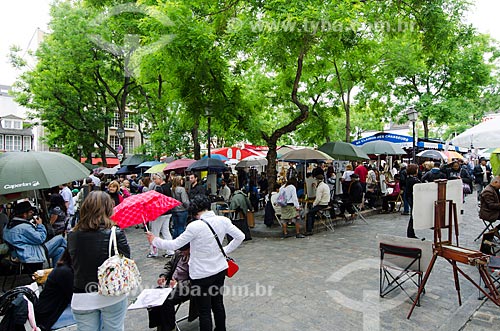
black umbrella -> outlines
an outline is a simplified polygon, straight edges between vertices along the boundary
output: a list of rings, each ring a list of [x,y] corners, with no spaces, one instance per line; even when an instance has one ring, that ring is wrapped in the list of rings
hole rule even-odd
[[[425,150],[415,155],[419,157],[432,159],[437,160],[444,161],[446,160],[446,156],[442,153],[440,151],[434,150]]]
[[[138,174],[142,171],[141,170],[140,168],[136,168],[135,166],[130,166],[131,165],[127,166],[123,166],[114,174],[116,175],[127,174],[131,174],[133,173]]]
[[[227,166],[221,161],[216,159],[210,158],[204,158],[206,159],[201,159],[197,161],[190,165],[187,169],[187,171],[200,171],[204,170],[213,171],[222,171],[226,170]]]

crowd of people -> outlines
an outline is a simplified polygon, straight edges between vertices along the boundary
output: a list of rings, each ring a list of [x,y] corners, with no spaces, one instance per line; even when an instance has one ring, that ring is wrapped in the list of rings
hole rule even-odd
[[[300,238],[313,234],[313,227],[319,211],[328,208],[332,218],[339,216],[352,220],[357,217],[357,211],[364,209],[376,209],[381,206],[380,213],[391,213],[395,211],[396,203],[400,201],[403,209],[401,214],[410,216],[407,233],[409,238],[416,238],[413,228],[413,220],[410,212],[413,204],[413,186],[419,183],[433,182],[438,179],[455,180],[459,178],[462,182],[464,199],[476,189],[479,202],[481,196],[481,192],[491,181],[492,171],[485,158],[481,158],[477,163],[467,162],[463,159],[455,159],[448,163],[428,160],[419,164],[408,164],[396,160],[393,164],[386,163],[378,167],[372,162],[347,162],[342,169],[335,169],[332,164],[322,163],[311,169],[304,170],[302,165],[289,163],[287,171],[283,168],[277,175],[278,183],[270,197],[270,203],[273,208],[269,208],[266,212],[277,214],[282,221],[283,238],[289,237],[288,232],[288,227],[295,227],[295,237]],[[303,235],[300,229],[300,221],[304,218],[306,222],[306,229]],[[303,215],[301,206],[307,205],[307,214]],[[272,225],[272,218],[268,216],[269,221],[268,225]],[[281,194],[283,202],[279,202]],[[301,169],[296,168],[301,165]]]
[[[150,223],[144,255],[148,258],[167,258],[166,271],[159,276],[158,287],[176,287],[164,304],[149,311],[149,326],[165,330],[175,329],[175,304],[190,300],[190,319],[200,317],[200,330],[212,330],[212,313],[217,330],[225,330],[225,312],[222,293],[227,265],[224,253],[214,254],[220,250],[216,238],[223,239],[227,235],[231,239],[223,249],[228,255],[246,239],[250,239],[246,213],[258,210],[262,198],[267,197],[266,214],[278,214],[281,218],[283,238],[289,237],[288,228],[293,226],[296,239],[312,235],[318,211],[329,209],[334,218],[339,212],[342,217],[354,219],[359,208],[375,208],[380,204],[382,213],[394,212],[397,199],[401,196],[404,215],[410,215],[407,231],[407,237],[416,238],[411,214],[414,185],[439,179],[462,179],[464,196],[476,189],[481,208],[480,217],[490,222],[500,219],[499,177],[492,177],[491,169],[484,158],[476,166],[455,159],[450,164],[428,161],[419,165],[396,162],[381,167],[361,162],[347,163],[341,173],[330,164],[321,163],[309,171],[299,169],[291,162],[288,169],[276,173],[277,182],[270,193],[265,173],[239,171],[238,177],[222,174],[217,177],[217,195],[210,194],[210,189],[195,172],[185,177],[174,172],[140,176],[106,177],[92,173],[80,183],[68,183],[48,190],[44,196],[48,207],[42,210],[31,201],[22,201],[2,210],[0,220],[1,238],[9,247],[11,255],[22,263],[38,265],[47,262],[56,267],[49,277],[41,301],[47,303],[37,308],[42,330],[48,330],[69,305],[79,330],[123,330],[128,300],[125,295],[108,297],[97,294],[97,269],[107,259],[111,229],[115,224],[111,219],[113,208],[132,195],[154,190],[179,201],[180,205],[166,212]],[[131,254],[125,232],[119,228],[116,232],[119,253],[128,258]],[[241,226],[218,214],[219,208],[226,208],[242,215],[244,221]],[[194,297],[182,289],[187,287],[201,294]],[[302,203],[309,204],[306,214],[302,213]]]
[[[183,283],[198,289],[199,296],[191,298],[179,295],[177,290],[173,291],[162,306],[150,313],[150,326],[163,330],[173,330],[175,321],[174,304],[184,300],[191,299],[195,308],[194,314],[200,316],[200,330],[212,330],[212,312],[217,330],[225,330],[225,313],[221,290],[228,265],[223,255],[213,256],[209,252],[216,252],[217,244],[209,227],[214,228],[219,238],[231,237],[231,241],[224,249],[227,254],[236,249],[245,238],[245,234],[226,217],[215,215],[212,209],[213,197],[209,197],[207,187],[199,181],[198,174],[192,173],[186,178],[172,172],[167,176],[163,173],[152,174],[151,178],[132,176],[108,178],[93,173],[80,183],[69,183],[47,190],[43,198],[49,203],[45,211],[40,201],[20,201],[2,209],[1,243],[8,245],[11,257],[26,265],[33,265],[33,270],[41,269],[44,263],[55,267],[47,281],[47,290],[41,298],[43,304],[38,304],[36,314],[39,319],[42,330],[49,330],[66,309],[70,308],[79,330],[123,330],[128,301],[126,295],[106,296],[97,294],[97,269],[107,259],[111,230],[115,224],[112,220],[113,208],[132,195],[152,190],[181,201],[180,205],[168,211],[149,224],[148,238],[150,242],[148,258],[166,257],[173,269],[158,285],[179,288]],[[253,207],[245,190],[232,191],[226,183],[231,181],[220,178],[220,198],[228,203],[228,208],[241,209],[244,215]],[[116,232],[119,253],[127,258],[131,255],[125,232],[118,228]]]

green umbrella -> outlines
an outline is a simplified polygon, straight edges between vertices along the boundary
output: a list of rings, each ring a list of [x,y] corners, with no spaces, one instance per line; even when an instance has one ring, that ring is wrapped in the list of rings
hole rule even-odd
[[[358,160],[369,159],[368,155],[362,150],[358,147],[346,142],[339,141],[335,142],[330,142],[326,143],[317,149],[329,155],[337,160]]]
[[[82,163],[83,166],[89,170],[92,170],[98,168],[98,167],[99,166],[88,163],[84,162],[86,163]]]
[[[137,166],[142,163],[146,161],[148,161],[152,159],[150,156],[142,154],[137,154],[127,157],[121,164],[121,166]]]
[[[13,193],[33,190],[50,188],[65,183],[85,178],[89,176],[89,170],[77,161],[70,157],[61,153],[49,152],[31,152],[8,152],[0,155],[0,195],[4,195]]]
[[[397,144],[386,141],[381,140],[372,141],[364,144],[360,147],[366,154],[371,154],[378,155],[382,154],[391,155],[406,155],[407,153]]]

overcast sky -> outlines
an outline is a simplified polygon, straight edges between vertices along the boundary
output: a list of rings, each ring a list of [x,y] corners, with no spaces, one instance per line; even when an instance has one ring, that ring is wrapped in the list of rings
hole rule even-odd
[[[16,45],[26,50],[37,28],[46,31],[49,18],[49,9],[51,0],[2,0],[0,14],[0,85],[12,85],[19,73],[8,64],[7,55],[11,45]],[[488,33],[498,40],[500,40],[500,25],[498,21],[498,13],[500,13],[500,0],[476,0],[476,7],[471,12],[468,19],[477,27],[480,32]],[[31,43],[36,45],[36,36]]]

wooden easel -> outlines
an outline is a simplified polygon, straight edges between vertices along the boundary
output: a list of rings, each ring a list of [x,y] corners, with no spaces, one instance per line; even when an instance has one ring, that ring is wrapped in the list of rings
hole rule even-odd
[[[427,269],[423,280],[418,290],[417,295],[409,312],[407,318],[409,319],[424,289],[435,262],[438,257],[444,258],[452,265],[456,290],[458,295],[458,299],[459,305],[462,305],[458,275],[459,273],[475,286],[496,305],[500,306],[500,295],[491,278],[487,270],[487,266],[489,261],[489,256],[479,251],[472,250],[465,248],[459,247],[457,213],[456,204],[451,200],[446,200],[446,186],[447,180],[436,181],[438,187],[437,200],[434,204],[434,234],[433,255]],[[464,264],[478,267],[480,276],[487,288],[486,291],[479,285],[458,266],[456,262]],[[446,240],[443,240],[441,229],[448,229],[448,235]],[[446,224],[446,210],[448,206],[448,224]],[[453,245],[453,229],[455,232],[455,245]]]

